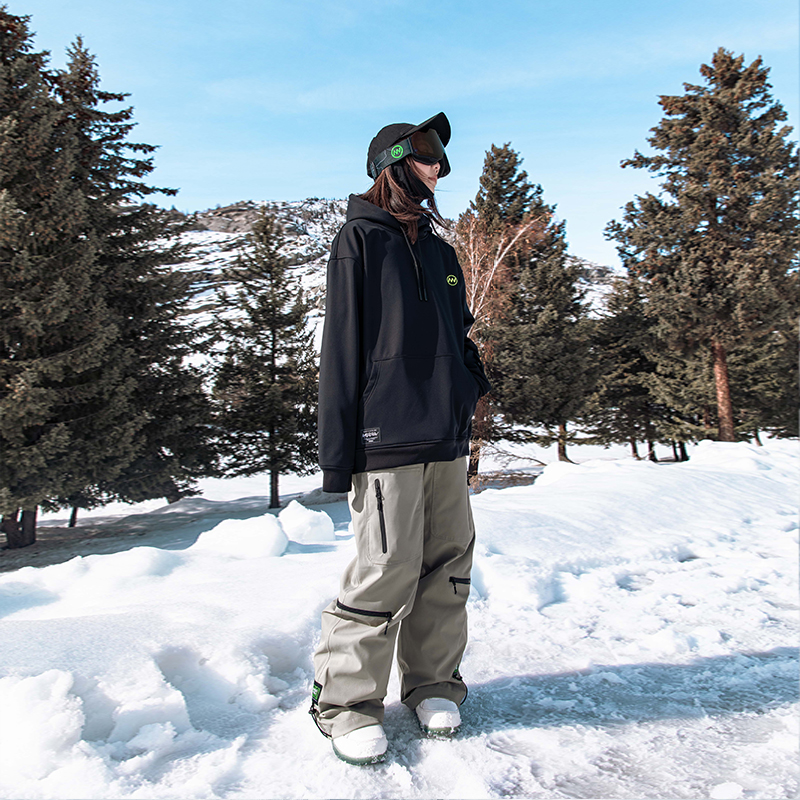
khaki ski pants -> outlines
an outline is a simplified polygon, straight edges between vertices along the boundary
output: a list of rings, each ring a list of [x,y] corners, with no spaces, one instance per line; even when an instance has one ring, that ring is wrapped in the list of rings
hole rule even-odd
[[[312,713],[321,731],[334,737],[383,720],[385,698],[396,641],[402,703],[413,709],[425,698],[442,697],[460,704],[467,694],[458,669],[468,639],[466,611],[474,542],[474,530],[466,479],[466,458],[453,461],[419,464],[355,474],[349,499],[358,554],[344,572],[338,597],[323,611],[321,641],[314,658],[315,678]]]

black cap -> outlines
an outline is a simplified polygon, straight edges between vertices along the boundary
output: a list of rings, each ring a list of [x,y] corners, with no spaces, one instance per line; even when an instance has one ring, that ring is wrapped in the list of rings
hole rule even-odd
[[[444,113],[440,112],[429,119],[417,125],[406,123],[396,123],[388,125],[381,129],[371,142],[368,150],[367,173],[372,178],[369,167],[372,162],[380,153],[399,141],[418,131],[434,129],[438,134],[443,146],[447,146],[451,136],[451,130],[449,121]]]

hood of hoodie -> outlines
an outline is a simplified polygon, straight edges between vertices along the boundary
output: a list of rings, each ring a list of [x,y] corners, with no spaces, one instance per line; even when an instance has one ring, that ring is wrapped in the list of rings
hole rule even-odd
[[[394,229],[401,233],[403,229],[401,223],[387,211],[369,202],[359,195],[351,194],[349,197],[346,219],[348,223],[358,219],[362,219]]]
[[[389,212],[369,202],[359,195],[351,194],[348,201],[346,220],[350,222],[360,218],[395,230],[403,236],[405,227]],[[431,224],[429,218],[425,215],[421,215],[418,224],[418,238],[423,238],[431,233]]]

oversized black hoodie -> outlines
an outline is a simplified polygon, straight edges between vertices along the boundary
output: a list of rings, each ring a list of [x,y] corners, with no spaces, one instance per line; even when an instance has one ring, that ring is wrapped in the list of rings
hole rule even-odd
[[[426,218],[420,221],[418,242],[410,244],[400,223],[387,212],[357,196],[350,195],[346,222],[333,241],[327,276],[327,296],[321,355],[319,401],[319,455],[325,492],[348,491],[353,473],[420,463],[452,460],[468,453],[471,421],[479,397],[490,389],[474,343],[467,336],[474,320],[467,306],[463,274],[452,247],[434,234]]]

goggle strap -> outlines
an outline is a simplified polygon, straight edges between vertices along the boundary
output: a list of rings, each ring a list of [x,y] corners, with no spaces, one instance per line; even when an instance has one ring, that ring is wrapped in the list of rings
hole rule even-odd
[[[406,138],[388,148],[377,155],[370,165],[370,174],[373,179],[376,179],[382,170],[389,165],[398,161],[405,157],[413,154],[413,150],[411,144],[410,139]]]

